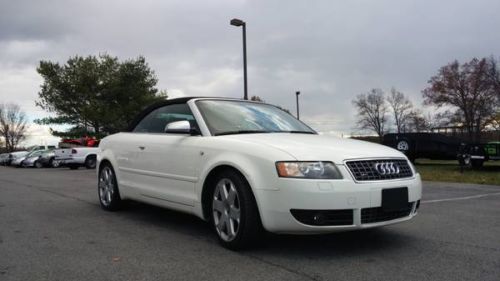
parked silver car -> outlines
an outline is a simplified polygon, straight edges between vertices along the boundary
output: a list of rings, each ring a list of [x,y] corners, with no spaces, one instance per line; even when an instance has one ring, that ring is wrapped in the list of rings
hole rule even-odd
[[[45,153],[49,152],[49,150],[38,150],[40,151],[35,151],[27,155],[25,159],[22,161],[21,166],[24,167],[29,167],[42,168],[43,166],[42,162],[40,161],[40,157]]]
[[[2,153],[4,154],[0,154],[0,165],[7,166],[9,161],[10,154],[8,153]]]
[[[28,151],[17,151],[19,152],[14,152],[10,153],[10,164],[11,166],[20,167],[21,165],[21,163],[26,157],[29,153]]]

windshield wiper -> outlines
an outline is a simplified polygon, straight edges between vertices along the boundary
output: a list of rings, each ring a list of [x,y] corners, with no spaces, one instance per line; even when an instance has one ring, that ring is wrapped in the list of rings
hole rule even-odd
[[[272,131],[260,130],[238,130],[234,131],[230,131],[218,133],[215,134],[215,136],[225,135],[240,134],[246,134],[263,133],[269,133]]]
[[[286,133],[301,134],[316,134],[315,132],[309,131],[302,131],[296,130],[293,130],[289,131],[281,131],[279,132]]]

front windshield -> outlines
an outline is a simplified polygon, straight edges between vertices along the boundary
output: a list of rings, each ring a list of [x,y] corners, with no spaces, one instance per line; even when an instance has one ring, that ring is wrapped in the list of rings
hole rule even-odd
[[[316,134],[313,130],[303,123],[281,109],[271,105],[266,104],[240,101],[218,100],[199,100],[196,104],[206,123],[212,135],[220,135],[250,133],[297,133]]]

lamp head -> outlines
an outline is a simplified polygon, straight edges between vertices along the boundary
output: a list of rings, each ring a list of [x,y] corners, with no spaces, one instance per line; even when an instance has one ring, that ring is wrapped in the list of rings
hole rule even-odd
[[[231,25],[236,26],[241,26],[245,25],[245,22],[239,19],[235,19],[237,18],[233,19],[230,22]]]

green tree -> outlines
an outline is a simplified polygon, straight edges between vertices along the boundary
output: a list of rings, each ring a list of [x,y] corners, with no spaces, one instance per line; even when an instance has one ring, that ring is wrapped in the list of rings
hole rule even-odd
[[[105,55],[82,57],[78,56],[72,57],[63,65],[48,61],[41,61],[37,69],[43,80],[36,105],[43,109],[56,115],[55,116],[36,120],[40,124],[68,124],[74,126],[67,132],[52,131],[54,135],[63,136],[76,135],[83,133],[100,136],[117,132],[124,130],[137,114],[146,106],[158,100],[166,98],[166,92],[159,92],[156,87],[157,79],[153,71],[146,62],[144,57],[122,61],[105,54]]]

